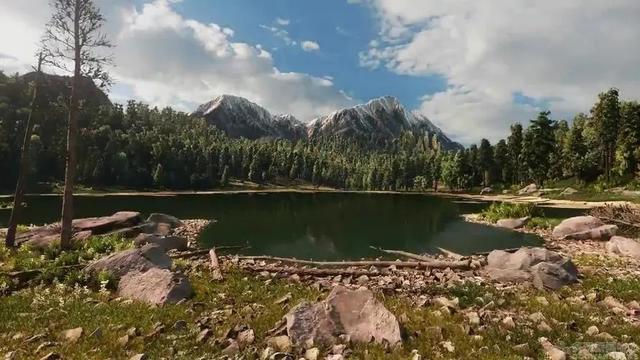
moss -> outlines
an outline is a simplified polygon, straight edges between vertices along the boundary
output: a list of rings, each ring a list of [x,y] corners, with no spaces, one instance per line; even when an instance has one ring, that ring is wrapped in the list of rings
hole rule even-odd
[[[489,207],[482,211],[481,216],[484,220],[494,223],[501,219],[510,218],[517,218],[537,216],[543,216],[542,211],[533,204],[525,203],[492,203]]]

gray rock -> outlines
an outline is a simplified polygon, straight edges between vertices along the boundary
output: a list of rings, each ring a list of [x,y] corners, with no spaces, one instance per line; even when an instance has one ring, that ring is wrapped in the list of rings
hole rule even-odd
[[[149,244],[140,248],[121,251],[95,261],[86,267],[85,271],[96,273],[103,271],[107,271],[118,277],[121,277],[129,272],[134,271],[143,272],[153,268],[170,269],[172,263],[170,258],[159,245]]]
[[[174,236],[162,236],[154,234],[139,234],[134,241],[135,245],[139,247],[148,244],[154,244],[158,245],[166,251],[171,250],[185,251],[188,247],[188,242],[186,238]]]
[[[525,217],[521,218],[516,218],[504,219],[498,220],[497,225],[499,227],[510,229],[518,229],[524,227],[526,224],[530,219],[530,217]]]
[[[337,336],[342,333],[349,337],[352,341],[368,343],[372,341],[378,343],[387,342],[393,346],[401,341],[399,324],[395,316],[385,308],[383,304],[376,300],[371,291],[366,289],[350,290],[338,285],[332,291],[326,299],[315,304],[303,303],[297,306],[286,315],[287,331],[292,341],[299,346],[307,343],[332,345],[339,342]]]
[[[528,195],[536,193],[539,190],[536,184],[530,184],[518,191],[518,195]]]
[[[137,225],[141,222],[140,214],[139,212],[125,211],[120,211],[110,216],[102,217],[75,219],[72,224],[75,231],[90,231],[94,234],[103,234],[112,230]]]
[[[487,265],[483,270],[485,275],[494,280],[506,282],[513,282],[517,283],[531,281],[537,288],[557,289],[562,286],[576,282],[578,271],[573,262],[557,253],[544,248],[522,248],[514,253],[510,253],[500,250],[495,250],[490,253],[487,258]]]
[[[160,213],[152,213],[147,220],[147,222],[160,223],[165,223],[170,225],[174,228],[185,226],[181,220],[174,216]]]
[[[609,253],[636,258],[640,258],[640,242],[635,240],[623,237],[618,236],[614,236],[606,243],[606,248]]]
[[[194,293],[190,283],[186,277],[180,274],[176,274],[167,269],[157,268],[152,268],[144,272],[132,271],[122,276],[119,282],[117,292],[119,296],[144,302],[158,305],[170,303],[176,303],[181,300],[189,298]]]
[[[552,234],[555,239],[573,239],[577,240],[598,239],[607,239],[614,235],[617,228],[615,225],[606,225],[598,218],[591,216],[579,216],[563,220],[559,225],[555,227]]]

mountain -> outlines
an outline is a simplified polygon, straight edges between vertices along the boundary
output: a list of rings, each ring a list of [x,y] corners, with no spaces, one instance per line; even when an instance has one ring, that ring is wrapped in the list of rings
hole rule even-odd
[[[339,136],[343,136],[376,142],[393,140],[398,137],[404,132],[412,132],[416,135],[434,138],[446,150],[455,150],[463,147],[459,144],[453,141],[448,137],[426,117],[420,114],[407,111],[396,97],[386,96],[372,100],[365,104],[357,105],[353,107],[336,111],[326,116],[317,118],[308,125],[308,137],[313,138]]]
[[[361,141],[369,142],[375,145],[392,141],[405,132],[411,132],[418,136],[428,136],[430,143],[433,138],[446,150],[455,150],[463,147],[448,137],[426,117],[417,113],[408,112],[395,97],[387,96],[372,100],[367,103],[349,108],[338,110],[328,115],[317,118],[306,125],[290,115],[272,115],[264,108],[244,98],[230,95],[222,95],[200,106],[192,115],[203,117],[211,124],[225,132],[228,136],[252,139],[265,138],[283,138],[293,140],[304,138],[315,139],[329,137],[346,137]]]
[[[203,117],[212,125],[223,131],[230,137],[244,137],[249,139],[268,138],[283,138],[293,140],[301,138],[305,136],[306,129],[305,125],[291,115],[279,115],[273,116],[264,108],[244,98],[230,95],[221,95],[209,102],[199,106],[193,115]]]

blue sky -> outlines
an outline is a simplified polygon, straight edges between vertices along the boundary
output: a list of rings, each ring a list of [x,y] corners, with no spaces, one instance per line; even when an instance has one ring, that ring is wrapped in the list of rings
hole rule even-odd
[[[273,56],[276,66],[282,71],[302,72],[319,77],[330,76],[337,87],[355,99],[363,101],[386,95],[397,96],[407,107],[412,109],[418,106],[423,95],[446,89],[446,80],[437,75],[413,76],[397,74],[384,68],[368,69],[359,65],[359,53],[368,50],[370,41],[378,39],[380,27],[375,15],[371,8],[363,4],[351,4],[344,0],[309,1],[287,0],[259,1],[251,0],[191,0],[176,4],[176,8],[187,17],[191,17],[204,23],[211,22],[234,29],[234,40],[263,45]],[[288,45],[280,38],[259,25],[278,28],[287,31],[291,39],[296,41],[296,45]],[[305,40],[315,41],[321,46],[318,52],[306,52],[298,45]],[[289,21],[287,25],[279,25],[277,19]]]
[[[117,46],[113,51],[115,63],[111,71],[117,81],[109,96],[118,103],[133,98],[157,106],[168,106],[188,111],[222,93],[243,96],[275,113],[289,113],[303,121],[383,95],[397,96],[408,109],[422,113],[457,141],[470,145],[485,137],[494,142],[508,134],[509,125],[517,121],[525,124],[543,110],[550,110],[553,118],[570,120],[577,112],[588,112],[600,92],[614,86],[620,89],[622,99],[640,99],[640,47],[629,46],[640,38],[640,1],[636,0],[323,0],[94,0],[108,20],[105,31]],[[43,0],[0,0],[0,33],[13,35],[0,38],[0,69],[10,73],[29,69],[45,24],[51,15]]]

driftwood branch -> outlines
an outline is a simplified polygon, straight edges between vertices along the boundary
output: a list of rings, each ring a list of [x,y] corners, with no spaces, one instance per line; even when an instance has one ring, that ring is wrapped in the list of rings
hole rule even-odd
[[[365,270],[336,268],[332,269],[304,268],[290,268],[284,267],[262,266],[255,266],[251,265],[249,266],[243,266],[243,269],[255,272],[267,272],[291,275],[295,274],[300,275],[325,276],[335,276],[339,275],[348,276],[360,276],[364,275],[371,276],[380,276],[389,274],[389,271],[383,270],[378,271],[376,270]]]
[[[430,259],[423,261],[337,261],[333,262],[329,261],[325,262],[319,261],[301,260],[289,258],[266,256],[238,256],[238,260],[270,261],[312,266],[319,267],[364,267],[385,267],[394,266],[397,268],[435,268],[470,269],[470,260],[450,261],[443,261]]]
[[[221,269],[218,258],[216,254],[215,248],[213,248],[209,251],[210,263],[212,272],[212,276],[214,280],[218,280],[219,281],[223,280],[223,277]]]
[[[210,249],[199,249],[201,250],[188,251],[170,255],[171,259],[181,259],[195,257],[204,256],[209,254]],[[248,246],[222,246],[214,248],[218,251],[241,250],[245,250],[251,248]]]
[[[626,226],[633,227],[637,229],[640,229],[640,224],[637,224],[621,220],[617,219],[610,218],[606,217],[601,217],[600,219],[605,221],[607,222],[611,222]]]
[[[433,261],[434,259],[424,256],[412,253],[399,250],[391,250],[385,249],[378,247],[370,246],[370,248],[378,251],[392,255],[400,256],[411,259],[421,261]]]
[[[458,260],[463,258],[466,257],[462,255],[449,250],[441,247],[437,247],[438,250],[446,256]]]

